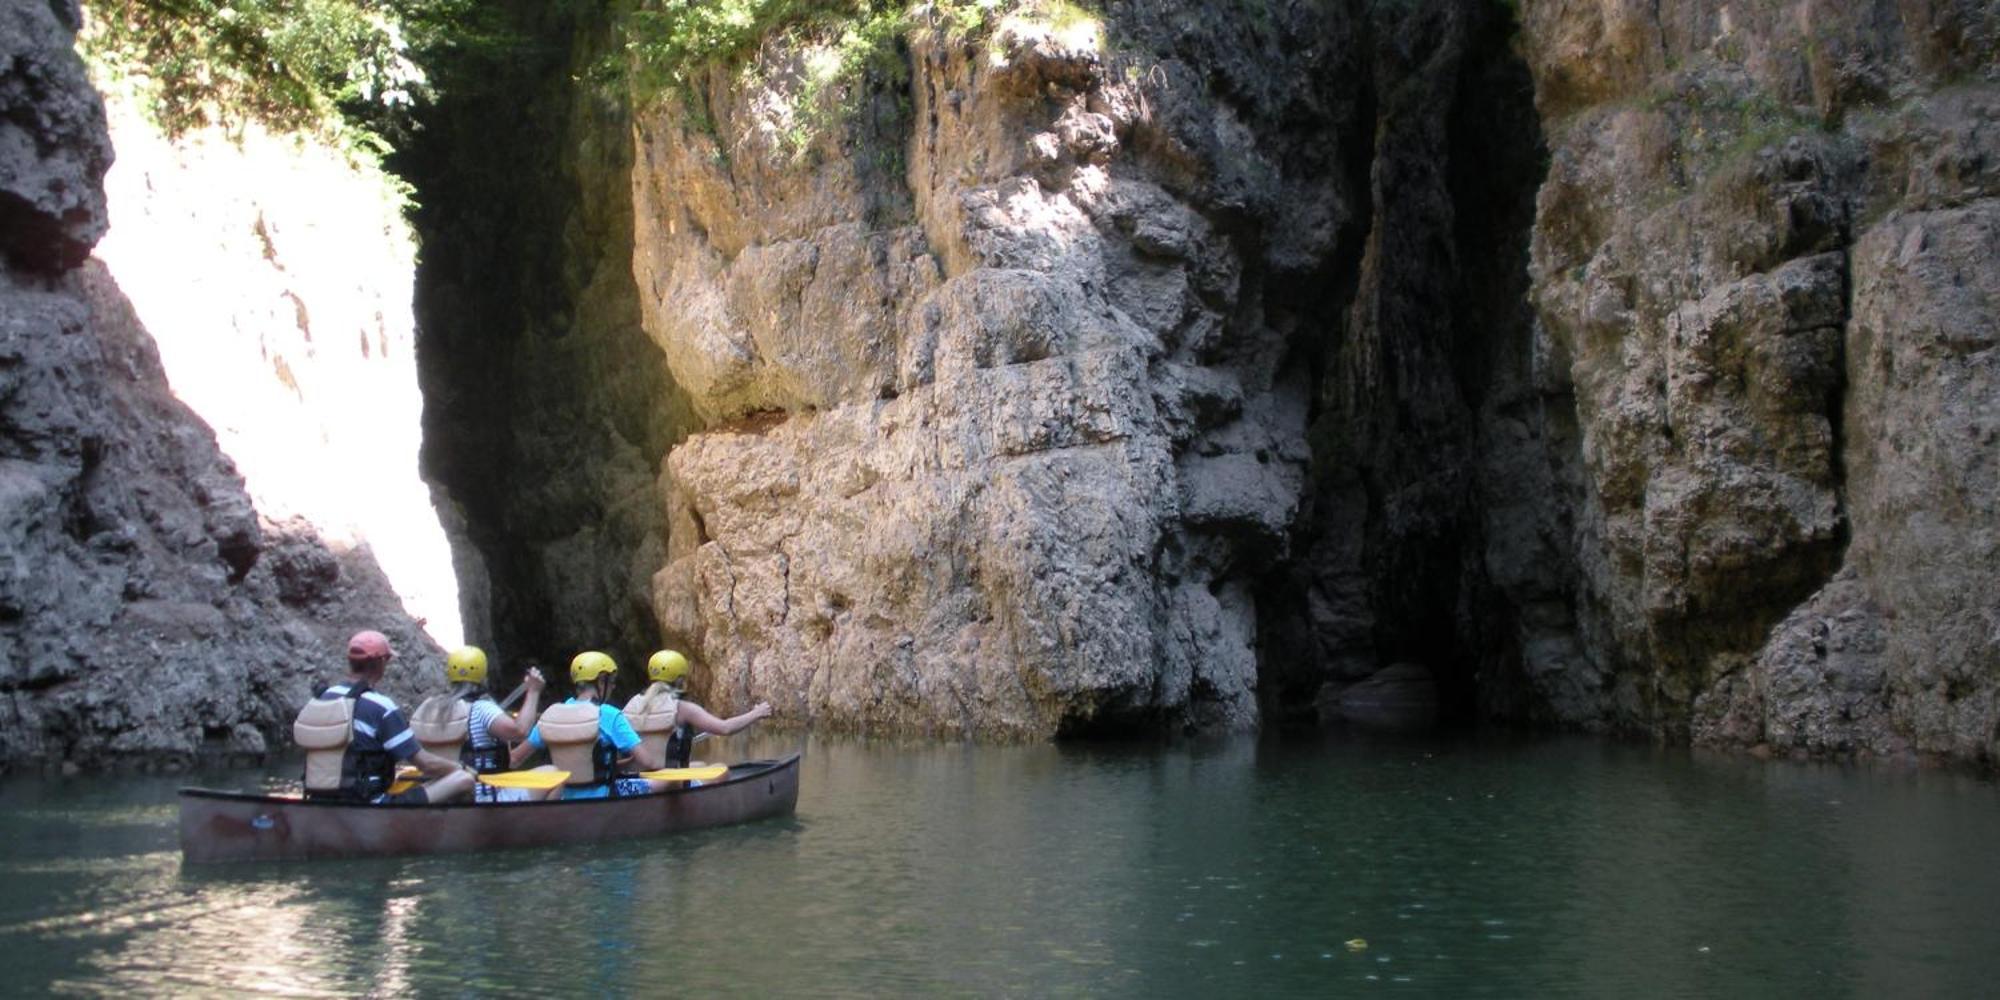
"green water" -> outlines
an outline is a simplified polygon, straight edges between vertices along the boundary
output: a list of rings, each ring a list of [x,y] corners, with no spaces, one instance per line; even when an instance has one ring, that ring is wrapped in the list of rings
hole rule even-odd
[[[1992,781],[1953,773],[1720,758],[1586,741],[1357,742],[1315,739],[1229,741],[1178,747],[971,747],[810,740],[796,818],[692,835],[607,846],[452,857],[183,869],[175,845],[173,779],[0,781],[0,946],[9,957],[6,992],[459,995],[490,993],[848,996],[967,995],[1189,997],[1369,995],[1480,996],[1985,996],[2000,982],[2000,791]],[[797,743],[769,735],[739,752],[764,756]],[[203,782],[252,788],[256,774],[203,774]]]

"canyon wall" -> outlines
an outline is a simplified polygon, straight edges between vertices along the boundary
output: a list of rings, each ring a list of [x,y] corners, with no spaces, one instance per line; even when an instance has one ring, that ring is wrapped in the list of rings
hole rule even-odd
[[[920,29],[908,40],[907,109],[877,91],[839,129],[797,146],[815,43],[795,34],[637,121],[635,270],[647,327],[705,427],[666,461],[670,561],[653,583],[664,631],[702,655],[721,690],[847,725],[1039,734],[1129,725],[1240,728],[1337,704],[1343,686],[1400,661],[1428,670],[1448,712],[1778,749],[1990,759],[2000,735],[1993,580],[1991,188],[1996,14],[1986,4],[1814,5],[1525,3],[1517,30],[1495,5],[1431,3],[1236,9],[1120,4],[1066,29],[1029,11],[972,40]]]
[[[659,640],[695,655],[697,693],[724,706],[767,697],[791,720],[844,728],[1020,736],[1250,728],[1339,717],[1352,693],[1411,683],[1453,720],[1496,719],[1731,746],[1984,760],[1995,754],[2000,634],[1988,563],[1994,535],[1991,222],[1995,14],[1979,2],[1757,4],[1409,0],[1305,5],[1014,4],[971,32],[924,7],[888,54],[843,77],[840,25],[792,26],[629,106],[589,72],[618,51],[605,23],[515,6],[516,23],[560,42],[482,76],[506,80],[437,113],[459,138],[412,154],[438,213],[425,242],[446,279],[428,279],[432,467],[464,503],[495,579],[495,623],[564,650],[604,644],[631,664]]]
[[[5,259],[0,269],[0,633],[0,767],[37,763],[89,766],[118,761],[179,768],[204,755],[257,755],[275,747],[280,733],[313,684],[341,674],[344,636],[367,624],[387,630],[402,653],[396,690],[408,691],[408,678],[440,668],[437,652],[398,600],[366,546],[331,545],[306,520],[262,517],[209,427],[173,394],[155,342],[108,268],[90,254],[109,226],[103,180],[113,157],[104,109],[71,45],[79,23],[74,6],[37,0],[5,0],[0,9],[0,221]]]
[[[771,38],[746,65],[710,70],[691,96],[637,116],[635,264],[647,328],[705,426],[666,460],[670,561],[653,580],[663,630],[701,657],[725,701],[765,696],[794,716],[859,728],[1021,734],[1254,729],[1266,716],[1312,716],[1340,687],[1412,658],[1438,676],[1450,709],[1465,717],[1532,696],[1511,668],[1503,595],[1482,563],[1481,411],[1540,402],[1515,373],[1529,353],[1524,252],[1540,149],[1527,76],[1505,47],[1506,13],[1487,4],[1291,5],[1262,9],[1108,3],[1101,20],[1030,6],[969,37],[923,22],[907,38],[908,83],[867,87],[834,127],[814,130],[813,67],[833,41],[807,33]],[[1562,578],[1523,568],[1536,600],[1562,602]]]
[[[1578,633],[1596,682],[1559,700],[1558,717],[1656,729],[1673,739],[1825,752],[1918,753],[1991,761],[2000,749],[2000,599],[1996,599],[1995,357],[2000,318],[2000,259],[1993,254],[2000,175],[2000,8],[1973,0],[1759,4],[1549,2],[1524,4],[1522,44],[1551,148],[1550,174],[1538,197],[1532,269],[1541,348],[1573,392],[1583,474],[1571,553],[1579,574]],[[1570,651],[1543,661],[1529,648],[1528,674],[1574,675]]]
[[[1995,599],[1996,184],[2000,184],[2000,13],[1976,0],[1823,3],[1405,0],[1319,4],[1014,4],[977,28],[920,12],[880,57],[845,75],[839,26],[794,26],[658,95],[600,71],[620,55],[614,25],[594,7],[494,0],[513,42],[456,54],[393,168],[414,186],[425,470],[448,501],[469,637],[504,652],[502,676],[596,646],[635,669],[662,642],[693,654],[697,695],[724,710],[768,697],[791,722],[867,730],[1026,737],[1250,728],[1341,716],[1361,692],[1412,682],[1447,714],[1777,751],[1993,759],[2000,742],[2000,599]],[[261,520],[209,432],[167,396],[150,340],[89,250],[103,230],[101,116],[39,55],[9,71],[6,214],[11,580],[5,607],[8,757],[259,743],[354,616],[402,622],[364,547],[338,553],[313,528]],[[56,5],[22,1],[12,35],[67,51]]]

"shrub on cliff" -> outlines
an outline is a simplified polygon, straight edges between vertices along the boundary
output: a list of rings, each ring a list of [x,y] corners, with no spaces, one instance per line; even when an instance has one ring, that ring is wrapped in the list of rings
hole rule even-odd
[[[629,96],[642,105],[673,96],[688,97],[695,77],[706,70],[743,64],[752,51],[771,40],[801,55],[797,77],[789,87],[792,113],[782,141],[792,156],[799,156],[836,117],[854,112],[861,80],[900,82],[908,71],[898,55],[901,39],[924,30],[951,38],[970,39],[1008,18],[1018,17],[1059,26],[1096,17],[1071,0],[671,0],[640,0],[620,17],[617,28],[623,60],[601,68],[606,75],[630,74]]]
[[[408,27],[412,18],[455,0],[96,0],[88,4],[84,48],[105,70],[142,81],[157,119],[171,133],[207,124],[253,119],[284,129],[314,129],[340,125],[343,109],[407,105],[422,92],[425,77],[412,58]]]

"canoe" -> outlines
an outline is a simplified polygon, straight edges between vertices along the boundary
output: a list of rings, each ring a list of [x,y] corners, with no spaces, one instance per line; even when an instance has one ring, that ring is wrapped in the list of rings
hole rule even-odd
[[[603,842],[702,829],[788,815],[796,811],[800,754],[781,759],[737,763],[723,779],[650,795],[590,800],[402,805],[309,801],[300,798],[183,787],[179,794],[179,834],[184,861],[197,863],[302,860],[444,853]]]

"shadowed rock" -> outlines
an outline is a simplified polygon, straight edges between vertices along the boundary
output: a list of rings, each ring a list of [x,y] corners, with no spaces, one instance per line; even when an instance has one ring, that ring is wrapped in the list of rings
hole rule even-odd
[[[1384,668],[1356,683],[1343,687],[1329,686],[1321,695],[1319,706],[1322,720],[1387,731],[1418,731],[1432,727],[1438,720],[1439,699],[1436,683],[1430,670],[1419,664],[1399,663]]]

